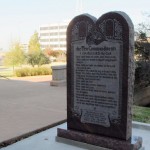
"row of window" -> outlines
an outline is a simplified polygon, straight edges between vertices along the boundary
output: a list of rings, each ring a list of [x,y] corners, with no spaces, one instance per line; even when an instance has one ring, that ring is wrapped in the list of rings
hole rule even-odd
[[[40,36],[49,36],[51,34],[49,33],[40,33]]]
[[[59,29],[67,29],[67,25],[63,25],[65,26],[59,26]]]
[[[61,44],[60,47],[66,47],[66,44]]]
[[[51,33],[40,33],[40,36],[47,36],[60,35],[66,35],[66,32],[53,32]]]
[[[56,45],[41,45],[41,48],[47,48],[48,47],[57,48],[62,47],[60,48],[64,47],[65,49],[66,45],[64,44],[59,45],[55,44]]]
[[[47,39],[40,39],[40,42],[49,42],[51,40]]]
[[[52,42],[50,41],[55,42],[56,41],[57,42],[62,41],[66,41],[66,39],[64,38],[60,38],[62,39],[40,39],[40,42]]]
[[[67,27],[67,25],[63,25],[65,26],[56,26],[44,27],[40,27],[40,30],[47,30],[60,29],[66,29]]]

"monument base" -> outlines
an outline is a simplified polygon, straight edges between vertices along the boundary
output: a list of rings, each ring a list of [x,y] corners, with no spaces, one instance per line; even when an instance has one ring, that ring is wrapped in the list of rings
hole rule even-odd
[[[55,80],[51,80],[53,81],[50,81],[50,85],[53,86],[65,86],[66,84],[66,80],[57,80],[59,81]]]
[[[57,131],[57,135],[58,139],[59,139],[59,137],[67,139],[72,140],[89,144],[94,145],[97,147],[99,146],[100,147],[116,150],[140,150],[142,146],[142,139],[141,137],[133,136],[131,142],[129,141],[121,140],[113,138],[102,136],[80,132],[72,130],[67,130],[58,128]]]

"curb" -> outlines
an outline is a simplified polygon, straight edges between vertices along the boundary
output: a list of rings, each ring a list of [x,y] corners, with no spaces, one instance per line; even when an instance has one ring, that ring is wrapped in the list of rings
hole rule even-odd
[[[51,128],[66,122],[66,119],[59,121],[50,125],[40,128],[35,130],[21,135],[7,140],[0,142],[0,149],[12,144],[13,144],[24,139],[36,134]]]
[[[150,124],[140,122],[134,121],[132,121],[132,127],[135,128],[146,130],[150,130]]]

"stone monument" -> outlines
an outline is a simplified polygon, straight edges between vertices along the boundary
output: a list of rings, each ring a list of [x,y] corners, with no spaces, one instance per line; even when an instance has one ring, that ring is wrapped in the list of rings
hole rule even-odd
[[[139,149],[142,144],[142,139],[139,137],[131,137],[132,121],[132,106],[133,96],[134,74],[134,29],[131,19],[123,12],[115,12],[110,12],[103,15],[97,20],[97,19],[87,14],[80,15],[74,18],[69,24],[67,32],[67,130],[62,129],[58,129],[57,136],[60,137],[69,139],[94,145],[117,150],[122,150]]]

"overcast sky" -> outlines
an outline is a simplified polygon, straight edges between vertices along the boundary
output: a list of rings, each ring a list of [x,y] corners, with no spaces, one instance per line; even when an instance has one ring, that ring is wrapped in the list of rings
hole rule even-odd
[[[32,34],[33,34],[35,30],[38,30],[38,28],[41,24],[52,23],[62,22],[65,20],[71,19],[76,15],[80,13],[81,13],[79,7],[79,0],[0,0],[0,49],[3,48],[1,49],[7,50],[11,42],[18,40],[23,43],[27,43]],[[150,14],[150,0],[114,0],[82,0],[82,13],[88,13],[98,18],[103,14],[109,11],[123,11],[127,13],[130,17],[132,20],[134,25],[136,26],[139,22],[144,22],[147,14]]]

